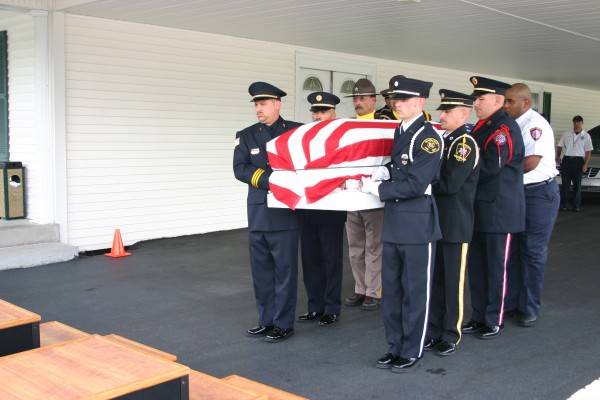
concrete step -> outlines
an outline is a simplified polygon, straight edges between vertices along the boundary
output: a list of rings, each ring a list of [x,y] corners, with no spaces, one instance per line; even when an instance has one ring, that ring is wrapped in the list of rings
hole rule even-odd
[[[40,243],[59,242],[59,224],[35,224],[25,219],[17,220],[8,220],[0,219],[0,248],[5,247],[12,247],[22,245],[27,245]]]
[[[31,267],[60,262],[71,260],[77,257],[79,252],[77,247],[54,242],[55,243],[42,243],[18,246],[0,248],[0,270],[6,269]]]

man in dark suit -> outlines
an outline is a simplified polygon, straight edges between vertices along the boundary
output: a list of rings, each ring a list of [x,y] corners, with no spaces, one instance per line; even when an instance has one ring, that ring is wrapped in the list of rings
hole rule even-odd
[[[338,321],[341,308],[341,300],[343,261],[343,235],[347,212],[343,211],[319,210],[304,210],[304,223],[301,234],[301,254],[303,270],[303,278],[308,300],[308,312],[302,314],[297,317],[298,322],[308,322],[317,321],[317,326],[327,326]],[[331,120],[336,118],[335,107],[341,100],[333,94],[323,92],[310,93],[307,99],[311,104],[312,117],[313,121]]]
[[[249,242],[250,258],[257,308],[259,316],[258,326],[248,330],[247,335],[254,337],[266,336],[268,342],[278,342],[289,338],[293,333],[294,320],[297,292],[297,274],[298,244],[301,225],[300,214],[289,209],[267,208],[267,194],[269,190],[269,177],[272,171],[269,165],[265,143],[302,124],[284,120],[279,114],[282,98],[286,93],[273,85],[263,82],[255,82],[249,86],[249,92],[255,105],[256,114],[259,122],[243,130],[236,133],[233,167],[235,177],[248,185],[247,209],[249,232]]]
[[[446,356],[454,353],[461,338],[461,327],[463,319],[463,303],[467,256],[473,232],[474,217],[473,204],[479,173],[479,150],[476,141],[469,133],[465,124],[470,115],[475,97],[443,88],[439,92],[441,98],[439,122],[444,131],[444,153],[439,182],[432,187],[439,213],[439,219],[442,237],[437,243],[428,328],[428,339],[425,343],[424,350],[436,350],[439,355]]]
[[[432,273],[436,241],[441,238],[436,205],[432,196],[432,185],[438,181],[441,162],[443,139],[430,123],[426,121],[422,111],[432,83],[398,76],[393,81],[392,104],[403,123],[395,131],[390,164],[377,170],[371,178],[363,178],[363,191],[378,195],[385,204],[383,232],[382,308],[389,351],[375,363],[377,368],[391,369],[395,372],[405,372],[415,368],[422,356],[428,316]]]
[[[474,232],[468,259],[471,300],[473,311],[471,319],[462,329],[462,334],[475,334],[482,339],[489,339],[497,337],[503,329],[506,286],[506,267],[513,233],[523,232],[525,225],[525,202],[523,182],[524,160],[524,144],[519,125],[504,111],[504,94],[512,85],[491,79],[475,76],[470,79],[474,87],[474,108],[479,121],[474,128],[472,134],[480,148],[480,171],[474,205],[475,215]]]

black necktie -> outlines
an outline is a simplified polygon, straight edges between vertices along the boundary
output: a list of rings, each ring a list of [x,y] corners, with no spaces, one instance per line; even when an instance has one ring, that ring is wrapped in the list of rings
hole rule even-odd
[[[270,134],[270,135],[273,139],[275,136],[275,127],[273,126],[268,126],[268,130]]]

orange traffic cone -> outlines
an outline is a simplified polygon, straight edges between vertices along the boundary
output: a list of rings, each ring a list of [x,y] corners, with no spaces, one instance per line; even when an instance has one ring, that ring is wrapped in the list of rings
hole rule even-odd
[[[121,236],[120,230],[116,228],[114,235],[113,243],[112,248],[110,253],[106,253],[105,256],[116,258],[128,256],[132,255],[131,254],[126,252],[123,243]]]

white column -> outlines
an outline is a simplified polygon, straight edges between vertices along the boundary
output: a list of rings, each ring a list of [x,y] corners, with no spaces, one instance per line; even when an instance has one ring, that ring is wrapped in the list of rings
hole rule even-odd
[[[34,222],[43,223],[49,223],[54,221],[52,202],[53,182],[52,151],[52,133],[50,127],[49,77],[49,58],[48,45],[49,41],[48,22],[48,11],[40,10],[35,10],[28,12],[34,19],[35,57],[35,131],[36,161],[37,169],[36,174],[38,189],[41,196],[37,216]]]
[[[53,11],[50,17],[50,30],[51,34],[50,49],[51,56],[50,69],[50,106],[52,119],[51,124],[53,135],[53,157],[53,180],[54,184],[53,201],[54,220],[59,226],[61,243],[69,244],[68,231],[68,198],[67,177],[66,124],[65,57],[65,20],[63,12]]]

